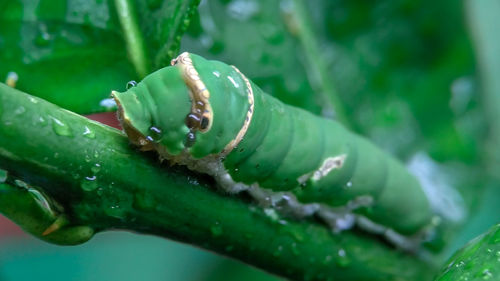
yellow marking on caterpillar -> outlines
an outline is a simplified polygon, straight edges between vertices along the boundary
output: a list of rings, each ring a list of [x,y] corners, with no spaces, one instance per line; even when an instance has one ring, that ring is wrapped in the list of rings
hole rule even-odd
[[[312,180],[316,181],[326,176],[333,170],[342,168],[343,165],[347,156],[346,154],[342,154],[334,157],[330,157],[326,158],[320,168],[315,171],[314,172],[312,176]]]
[[[248,78],[243,74],[234,66],[232,66],[235,71],[239,74],[244,81],[246,85],[246,90],[248,97],[249,108],[248,110],[242,127],[234,139],[229,142],[222,151],[222,155],[226,155],[230,153],[241,141],[245,135],[248,129],[252,119],[254,110],[254,96],[252,87],[250,82]]]
[[[314,181],[317,181],[326,176],[333,170],[342,168],[343,165],[347,156],[346,154],[342,154],[340,155],[326,158],[318,169],[300,176],[297,180],[300,184],[304,184],[306,182],[310,179]]]
[[[199,119],[199,125],[189,129],[198,130],[203,133],[208,132],[211,128],[213,121],[213,112],[209,101],[210,93],[201,79],[200,75],[195,68],[188,52],[184,52],[170,62],[172,66],[176,65],[180,68],[183,79],[189,89],[189,93],[191,101],[191,111],[189,115],[193,115]],[[204,119],[206,120],[206,124],[204,123]]]

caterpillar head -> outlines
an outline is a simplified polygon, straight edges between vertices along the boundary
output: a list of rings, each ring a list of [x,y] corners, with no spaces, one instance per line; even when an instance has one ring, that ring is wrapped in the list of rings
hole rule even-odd
[[[125,131],[133,143],[145,150],[155,149],[174,157],[184,151],[189,152],[193,157],[198,158],[223,152],[229,144],[235,145],[235,140],[242,137],[240,132],[250,106],[248,100],[249,82],[236,68],[216,61],[209,61],[192,54],[184,53],[172,61],[172,65],[159,70],[149,75],[142,81],[122,94],[113,90],[112,95],[118,106],[118,116]]]

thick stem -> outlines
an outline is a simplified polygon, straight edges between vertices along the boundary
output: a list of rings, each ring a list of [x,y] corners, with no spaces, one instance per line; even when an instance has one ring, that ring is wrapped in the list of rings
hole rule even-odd
[[[116,130],[92,121],[37,98],[0,84],[0,168],[9,171],[9,176],[39,187],[50,197],[64,207],[63,215],[69,219],[69,224],[87,226],[97,230],[118,228],[158,235],[194,245],[236,258],[274,273],[294,279],[326,280],[427,280],[434,274],[433,267],[413,256],[395,250],[374,237],[352,231],[333,234],[324,226],[311,220],[299,221],[276,217],[272,210],[264,210],[241,197],[225,195],[217,192],[211,179],[193,173],[183,168],[161,165],[154,155],[146,155],[132,149],[124,135]]]

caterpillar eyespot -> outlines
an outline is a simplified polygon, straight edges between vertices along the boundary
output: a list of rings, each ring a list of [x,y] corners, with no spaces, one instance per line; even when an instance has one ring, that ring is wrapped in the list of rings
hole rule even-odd
[[[314,216],[318,217],[335,231],[341,231],[355,226],[377,234],[382,235],[403,249],[415,249],[433,226],[435,216],[425,194],[416,179],[395,159],[385,156],[380,150],[363,138],[349,132],[337,122],[319,117],[300,109],[286,105],[265,93],[236,68],[217,61],[209,61],[191,53],[184,53],[172,61],[172,65],[152,73],[135,86],[122,93],[112,91],[119,108],[118,114],[124,129],[131,141],[145,150],[153,149],[159,152],[160,157],[214,177],[221,188],[230,193],[246,192],[265,208],[274,208],[283,215],[299,218]]]

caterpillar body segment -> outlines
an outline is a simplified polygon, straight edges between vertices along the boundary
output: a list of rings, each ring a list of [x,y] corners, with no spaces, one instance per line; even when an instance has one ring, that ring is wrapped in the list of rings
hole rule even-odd
[[[316,216],[323,220],[335,230],[350,228],[358,221],[360,227],[396,240],[404,240],[402,247],[408,248],[407,242],[422,238],[432,224],[434,215],[428,199],[417,181],[398,161],[385,155],[376,147],[363,138],[350,132],[337,122],[319,117],[300,109],[286,105],[264,92],[234,67],[215,61],[209,61],[194,54],[182,53],[170,66],[151,74],[135,87],[123,93],[112,92],[119,107],[119,117],[133,143],[145,149],[155,149],[165,158],[194,170],[213,176],[224,190],[235,193],[245,190],[261,205],[279,206],[284,212],[297,217]]]

